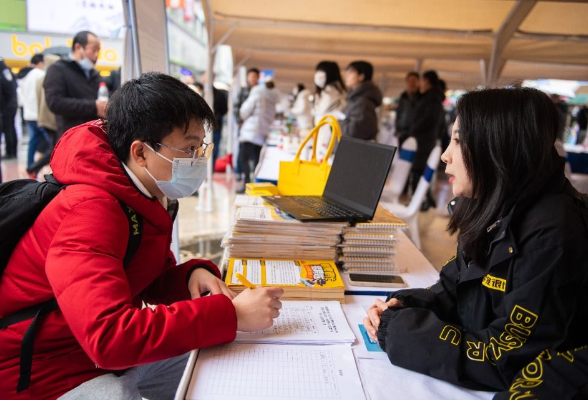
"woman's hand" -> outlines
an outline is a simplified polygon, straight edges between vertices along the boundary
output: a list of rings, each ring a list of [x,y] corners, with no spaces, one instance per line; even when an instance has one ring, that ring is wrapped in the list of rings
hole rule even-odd
[[[367,332],[369,337],[373,340],[377,342],[377,332],[380,322],[380,317],[383,312],[390,307],[403,307],[403,305],[398,299],[392,298],[387,303],[377,298],[375,303],[367,311],[368,317],[364,318],[364,326]]]

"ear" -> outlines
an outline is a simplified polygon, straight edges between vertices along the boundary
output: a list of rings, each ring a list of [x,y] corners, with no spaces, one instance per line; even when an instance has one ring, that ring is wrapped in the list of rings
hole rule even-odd
[[[365,80],[365,75],[363,74],[358,74],[358,78],[360,82],[364,82]]]
[[[137,140],[132,142],[130,149],[129,158],[135,163],[141,167],[146,167],[145,151],[150,151],[146,146],[144,142]]]

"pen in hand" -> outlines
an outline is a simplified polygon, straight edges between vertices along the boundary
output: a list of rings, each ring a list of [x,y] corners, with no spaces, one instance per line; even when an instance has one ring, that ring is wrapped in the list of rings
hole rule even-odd
[[[240,283],[250,289],[255,289],[256,287],[256,286],[247,280],[242,274],[238,273],[236,273],[235,276],[239,281]]]

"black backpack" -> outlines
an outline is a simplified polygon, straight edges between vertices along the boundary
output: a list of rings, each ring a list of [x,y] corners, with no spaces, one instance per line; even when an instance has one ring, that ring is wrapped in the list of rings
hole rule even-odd
[[[13,251],[21,238],[33,224],[41,212],[66,185],[62,185],[51,175],[45,175],[45,182],[28,179],[22,179],[10,181],[0,184],[0,276],[4,272]],[[4,329],[9,326],[25,320],[32,319],[21,343],[20,375],[17,392],[28,389],[30,382],[33,348],[36,324],[39,318],[52,311],[59,308],[55,297],[46,301],[0,319],[0,329]],[[122,208],[129,222],[129,238],[123,263],[125,268],[138,249],[142,235],[142,217],[124,203],[120,202]]]

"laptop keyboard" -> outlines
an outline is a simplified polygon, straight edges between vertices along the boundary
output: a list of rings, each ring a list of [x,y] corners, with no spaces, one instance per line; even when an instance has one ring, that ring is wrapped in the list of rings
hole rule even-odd
[[[320,197],[304,196],[291,196],[292,199],[297,203],[311,209],[320,215],[326,217],[362,217],[362,215],[346,208],[340,206],[334,203],[330,203],[324,200]]]

